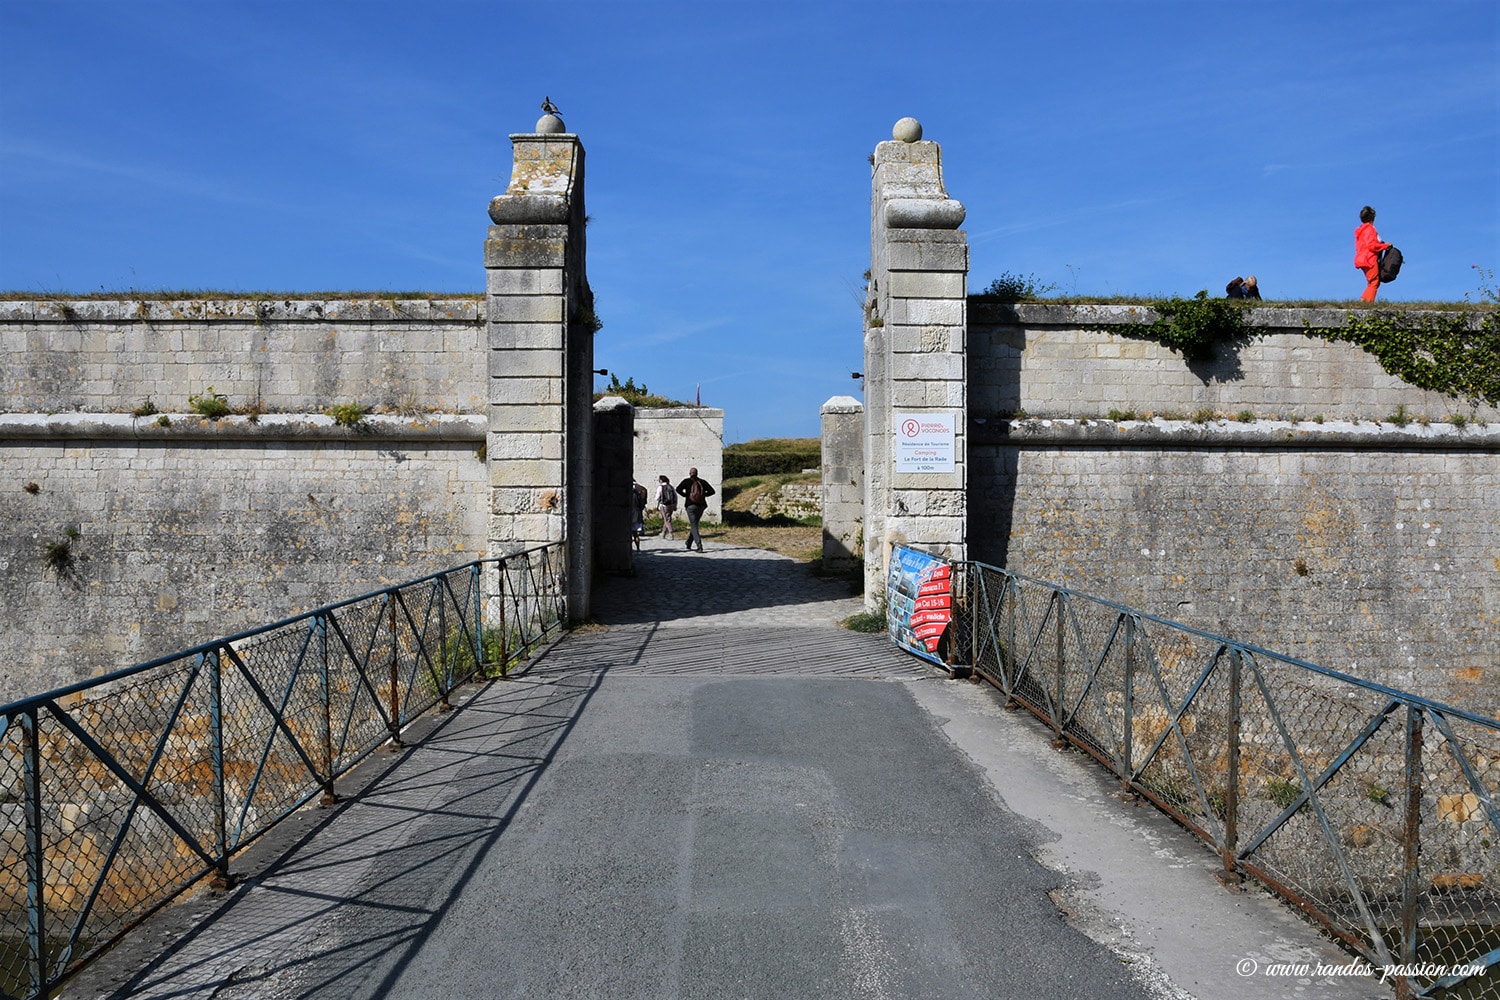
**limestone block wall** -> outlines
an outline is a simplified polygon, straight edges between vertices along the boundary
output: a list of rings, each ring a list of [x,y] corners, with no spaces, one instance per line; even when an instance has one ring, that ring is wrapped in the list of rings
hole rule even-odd
[[[724,409],[704,407],[681,407],[677,408],[636,408],[635,413],[634,467],[636,476],[654,495],[658,475],[666,475],[674,487],[687,476],[689,467],[698,467],[700,477],[709,482],[717,491],[722,491],[724,432]],[[722,521],[722,492],[717,492],[709,501],[703,520],[713,522]]]
[[[1402,406],[1412,418],[1440,421],[1455,413],[1486,422],[1500,421],[1500,409],[1416,388],[1385,372],[1375,357],[1357,346],[1304,336],[1303,326],[1343,326],[1347,315],[1343,310],[1263,307],[1247,310],[1247,322],[1258,333],[1242,344],[1222,348],[1211,362],[1189,363],[1164,346],[1082,327],[1089,324],[1142,322],[1143,308],[1120,305],[994,305],[974,302],[970,314],[970,407],[976,417],[1018,413],[1047,418],[1101,418],[1111,410],[1186,418],[1205,408],[1232,415],[1248,410],[1260,417],[1383,420]]]
[[[148,401],[161,412],[189,412],[189,396],[203,394],[210,386],[236,409],[272,413],[318,413],[332,404],[353,402],[392,413],[481,413],[487,398],[483,351],[485,307],[479,297],[432,299],[207,299],[151,300],[127,297],[104,300],[0,301],[0,410],[15,413],[127,413]]]
[[[214,422],[179,416],[169,425],[119,415],[0,416],[0,600],[5,626],[0,632],[0,701],[32,694],[483,556],[487,529],[483,416],[373,417],[359,429],[337,427],[327,417],[237,417]],[[48,560],[48,547],[67,542],[66,559]]]
[[[1368,423],[1130,423],[1029,420],[978,427],[972,444],[973,557],[1375,681],[1495,716],[1500,713],[1500,426],[1377,427]]]

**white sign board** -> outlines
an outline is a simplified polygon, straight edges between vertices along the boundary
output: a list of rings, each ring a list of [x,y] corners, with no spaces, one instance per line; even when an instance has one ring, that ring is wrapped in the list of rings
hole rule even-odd
[[[923,413],[919,414],[896,414],[895,419],[896,440],[895,469],[896,473],[951,473],[955,471],[955,416],[951,413]]]

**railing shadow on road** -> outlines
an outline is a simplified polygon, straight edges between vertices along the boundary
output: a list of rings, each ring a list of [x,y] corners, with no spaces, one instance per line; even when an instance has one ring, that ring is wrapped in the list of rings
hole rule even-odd
[[[336,800],[335,782],[382,745],[401,746],[407,727],[473,677],[497,670],[561,632],[563,600],[560,542],[439,572],[0,707],[0,994],[43,996],[136,924],[207,876],[222,889],[235,881],[230,861],[313,799]]]
[[[469,702],[443,718],[392,761],[375,762],[356,793],[330,809],[292,843],[274,845],[277,855],[182,937],[110,995],[117,1000],[139,995],[174,996],[224,981],[223,969],[234,968],[234,983],[250,986],[259,981],[295,996],[389,996],[397,975],[439,924],[506,830],[581,718],[609,668],[603,665],[542,683],[493,681]],[[352,908],[364,911],[358,922],[329,922],[335,912]],[[245,897],[252,890],[259,898],[247,915]]]

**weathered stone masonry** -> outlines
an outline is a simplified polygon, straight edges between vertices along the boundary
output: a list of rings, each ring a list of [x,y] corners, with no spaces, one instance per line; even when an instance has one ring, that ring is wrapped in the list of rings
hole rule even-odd
[[[208,421],[176,412],[168,427],[126,415],[0,417],[0,655],[0,701],[43,690],[474,558],[481,553],[485,514],[481,416],[370,417],[359,429],[338,427],[327,417],[299,414]],[[66,560],[48,561],[47,547],[66,543]]]
[[[872,259],[865,323],[866,462],[866,529],[864,550],[867,598],[882,593],[891,547],[906,544],[952,559],[966,559],[967,513],[966,423],[968,379],[964,337],[966,323],[968,250],[965,234],[956,228],[964,218],[964,206],[948,197],[943,185],[938,144],[921,140],[921,126],[905,118],[893,130],[894,140],[880,143],[874,154],[872,188]],[[897,472],[896,421],[904,417],[951,419],[955,434],[953,471],[929,473]]]
[[[490,203],[491,224],[484,247],[488,299],[489,449],[491,508],[488,547],[493,556],[545,543],[566,540],[568,613],[575,621],[587,618],[593,554],[590,538],[593,452],[592,435],[593,303],[585,272],[584,150],[577,136],[565,133],[562,121],[549,113],[538,122],[536,132],[512,135],[514,161],[508,188]]]
[[[906,542],[947,556],[975,558],[1370,679],[1494,715],[1500,712],[1500,410],[1416,388],[1385,373],[1376,359],[1357,347],[1306,337],[1302,326],[1342,323],[1342,311],[1259,307],[1245,314],[1256,335],[1193,365],[1165,347],[1108,333],[1109,324],[1150,321],[1139,305],[995,305],[963,296],[967,265],[962,232],[944,232],[962,220],[962,207],[944,200],[937,144],[920,141],[920,126],[900,123],[896,139],[876,146],[870,293],[866,321],[866,489],[864,517],[867,601],[879,600],[889,546]],[[961,414],[960,475],[905,491],[892,473],[892,416],[924,405]],[[850,510],[824,502],[844,530],[857,520]],[[931,230],[911,226],[926,213]]]
[[[593,302],[584,271],[583,149],[552,115],[515,137],[511,184],[492,204],[484,256],[488,295],[447,299],[338,298],[323,300],[91,300],[0,303],[0,659],[0,701],[43,690],[465,561],[567,538],[568,614],[586,618],[591,567]],[[193,413],[190,400],[213,389],[237,414],[217,421]],[[357,426],[340,426],[324,411],[351,402],[371,411]]]

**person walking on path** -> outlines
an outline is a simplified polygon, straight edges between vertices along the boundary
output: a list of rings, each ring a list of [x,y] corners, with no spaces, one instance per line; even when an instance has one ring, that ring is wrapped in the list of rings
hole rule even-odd
[[[663,520],[663,531],[661,537],[665,539],[674,539],[672,519],[677,507],[677,495],[666,475],[659,475],[658,489],[656,503]]]
[[[633,481],[632,486],[633,517],[632,526],[632,535],[635,548],[639,552],[644,524],[644,515],[648,500],[648,493],[646,488],[640,483]]]
[[[1363,271],[1367,279],[1367,286],[1361,296],[1362,300],[1367,302],[1375,300],[1380,282],[1380,263],[1379,254],[1390,247],[1390,243],[1381,241],[1373,223],[1376,217],[1375,209],[1367,205],[1362,208],[1359,215],[1361,223],[1355,230],[1355,246],[1354,267]]]
[[[684,498],[684,510],[689,523],[689,535],[686,541],[686,549],[691,550],[696,540],[698,552],[704,551],[699,528],[700,519],[706,509],[708,497],[714,495],[715,491],[711,485],[698,477],[698,470],[694,467],[689,469],[689,476],[677,485],[676,493]]]

